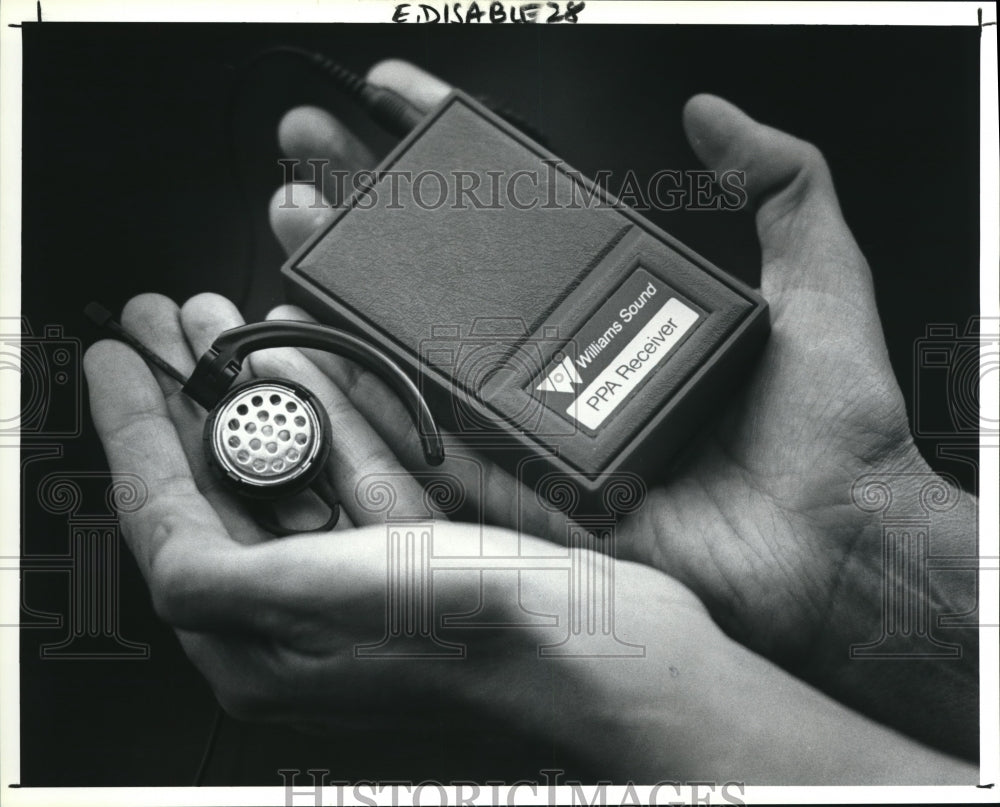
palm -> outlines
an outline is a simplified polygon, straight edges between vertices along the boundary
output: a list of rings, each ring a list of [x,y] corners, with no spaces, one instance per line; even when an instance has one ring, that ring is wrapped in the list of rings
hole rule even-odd
[[[789,659],[798,656],[827,618],[840,566],[870,522],[869,515],[851,505],[851,486],[861,476],[909,445],[905,410],[882,351],[873,351],[863,311],[837,315],[838,338],[817,331],[831,302],[822,294],[764,289],[772,304],[772,334],[750,380],[717,424],[696,445],[677,472],[650,492],[648,507],[623,526],[623,552],[670,572],[696,588],[728,631],[747,640],[769,656]]]

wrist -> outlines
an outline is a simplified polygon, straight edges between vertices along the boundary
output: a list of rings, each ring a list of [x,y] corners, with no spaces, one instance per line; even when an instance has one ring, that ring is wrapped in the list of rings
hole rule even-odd
[[[807,662],[794,671],[844,703],[936,747],[971,758],[978,749],[978,636],[976,628],[977,501],[948,480],[933,473],[911,443],[903,455],[856,480],[852,493],[853,504],[867,516],[839,570],[838,583]]]
[[[588,636],[576,636],[585,646],[574,645],[573,635],[567,636],[565,574],[558,580],[536,572],[521,575],[521,603],[528,612],[561,614],[558,626],[507,631],[518,636],[516,649],[508,647],[503,664],[493,666],[494,683],[478,705],[500,721],[514,720],[524,731],[566,751],[593,780],[641,782],[677,778],[671,761],[685,755],[686,733],[697,725],[699,711],[707,706],[700,699],[699,684],[710,671],[702,668],[697,657],[722,634],[692,592],[660,572],[638,564],[618,560],[614,564],[614,607],[613,630],[591,646],[601,629]]]
[[[725,636],[698,605],[691,609],[672,601],[670,611],[640,595],[620,609],[627,622],[632,605],[638,610],[629,638],[642,636],[648,653],[641,659],[565,659],[556,673],[558,685],[542,691],[550,712],[548,737],[575,752],[594,779],[618,783],[671,781],[784,785],[833,784],[946,784],[975,782],[974,768],[915,743],[843,706]],[[661,620],[645,620],[645,614],[660,606]]]

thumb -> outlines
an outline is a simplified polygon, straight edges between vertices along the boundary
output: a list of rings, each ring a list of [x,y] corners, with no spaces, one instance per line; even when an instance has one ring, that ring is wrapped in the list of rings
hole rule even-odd
[[[429,111],[438,105],[451,91],[451,87],[443,81],[409,62],[397,59],[388,59],[377,63],[368,71],[367,80],[372,84],[392,90],[406,98],[423,111]]]
[[[699,95],[689,100],[684,109],[684,124],[688,139],[699,158],[709,167],[718,171],[743,171],[751,203],[757,206],[756,221],[763,259],[762,289],[766,297],[776,292],[810,290],[833,295],[834,299],[850,299],[854,306],[873,297],[868,268],[844,222],[826,161],[816,146],[755,121],[729,102],[712,95]]]

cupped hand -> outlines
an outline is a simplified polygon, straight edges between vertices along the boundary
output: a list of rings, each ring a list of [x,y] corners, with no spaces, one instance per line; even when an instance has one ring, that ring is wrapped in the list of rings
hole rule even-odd
[[[827,165],[816,147],[756,122],[724,100],[703,94],[688,102],[682,119],[693,149],[710,169],[745,171],[762,251],[761,291],[771,305],[772,333],[752,375],[719,419],[693,440],[681,462],[649,489],[647,505],[620,525],[618,554],[671,574],[695,592],[729,635],[845,701],[912,734],[956,752],[973,755],[977,744],[976,640],[971,631],[961,632],[962,658],[947,662],[850,661],[849,646],[877,640],[882,628],[882,546],[880,516],[855,505],[854,484],[872,475],[894,479],[902,502],[931,475],[910,434],[903,398],[891,369],[877,311],[869,269],[842,216]],[[279,132],[283,148],[290,158],[327,160],[331,168],[351,172],[374,165],[368,149],[329,113],[304,107],[286,115]],[[344,390],[409,469],[421,464],[411,427],[396,402],[374,377],[338,357],[312,357]],[[523,505],[534,498],[518,494],[518,482],[486,460],[481,507],[490,522],[561,540],[566,520]],[[277,239],[290,251],[332,216],[331,208],[317,207],[313,188],[299,183],[277,191],[270,212]],[[374,67],[368,79],[398,92],[428,110],[450,90],[446,84],[407,63],[389,60]],[[951,489],[957,504],[936,532],[940,554],[975,554],[975,499]],[[926,596],[932,613],[958,613],[974,608],[974,583],[969,578],[936,576]],[[284,305],[270,316],[301,319],[305,313]]]
[[[143,507],[121,514],[123,533],[148,583],[157,613],[174,626],[187,654],[204,675],[227,712],[246,719],[284,723],[318,733],[381,726],[389,739],[410,727],[427,743],[442,713],[465,719],[468,732],[510,725],[563,749],[594,778],[639,781],[744,781],[779,784],[972,782],[976,772],[860,717],[724,636],[692,593],[664,573],[628,560],[616,563],[617,627],[642,654],[627,658],[595,655],[541,658],[539,648],[565,639],[568,621],[565,570],[523,572],[515,597],[477,570],[476,556],[510,557],[512,546],[537,559],[566,551],[543,540],[505,529],[450,523],[429,508],[423,489],[343,392],[302,353],[288,348],[255,353],[251,369],[260,376],[294,379],[314,391],[331,417],[333,446],[328,472],[347,512],[337,530],[276,539],[253,522],[242,503],[222,489],[206,464],[201,437],[205,414],[180,391],[178,383],[149,369],[128,346],[107,340],[91,347],[85,358],[92,416],[113,472],[138,475],[150,492]],[[431,632],[465,652],[445,658],[371,656],[362,649],[380,646],[391,630],[388,531],[381,515],[349,496],[370,478],[390,481],[397,511],[418,514],[433,533],[435,559],[459,559],[446,573],[406,578],[425,593],[424,611],[402,608],[403,619],[429,618],[422,633],[407,622],[408,638],[427,641]],[[122,315],[123,326],[185,374],[221,331],[242,323],[234,305],[215,295],[195,296],[182,307],[151,293],[131,300]],[[558,626],[443,631],[440,616],[468,611],[481,601],[492,604],[487,617],[495,626],[512,623],[522,607],[560,616]],[[284,511],[284,522],[314,524],[320,519],[306,497]],[[579,549],[581,563],[595,563],[600,557]]]

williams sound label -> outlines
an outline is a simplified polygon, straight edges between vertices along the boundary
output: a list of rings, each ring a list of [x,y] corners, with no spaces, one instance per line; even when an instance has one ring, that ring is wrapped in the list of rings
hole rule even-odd
[[[700,315],[657,278],[641,268],[636,270],[586,322],[531,386],[534,395],[541,397],[547,406],[594,432],[620,407],[687,337],[698,323]]]

